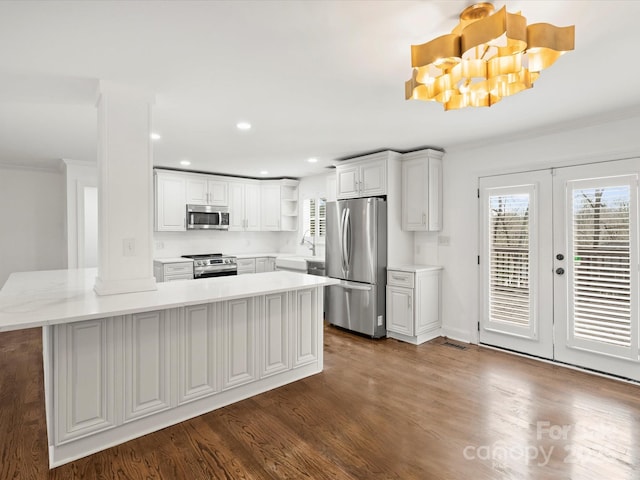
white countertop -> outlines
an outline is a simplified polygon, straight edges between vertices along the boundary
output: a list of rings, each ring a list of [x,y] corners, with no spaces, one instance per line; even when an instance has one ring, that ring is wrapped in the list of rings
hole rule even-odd
[[[442,270],[444,267],[433,265],[419,265],[414,265],[389,266],[387,268],[388,271],[392,270],[399,271],[414,273],[428,271],[433,271]]]
[[[157,283],[157,290],[144,292],[99,296],[93,290],[97,270],[95,268],[12,273],[0,292],[0,331],[16,330],[113,316],[235,299],[334,284],[338,281],[324,277],[282,271],[161,283]]]
[[[188,262],[193,262],[193,259],[186,258],[182,257],[170,257],[166,258],[155,258],[154,261],[163,264],[177,263]]]

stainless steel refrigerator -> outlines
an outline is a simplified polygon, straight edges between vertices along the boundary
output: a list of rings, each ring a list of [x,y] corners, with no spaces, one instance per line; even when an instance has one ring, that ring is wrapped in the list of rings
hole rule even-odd
[[[340,280],[339,284],[326,287],[326,318],[329,323],[356,332],[376,338],[386,336],[385,310],[387,251],[387,206],[385,200],[378,198],[362,198],[326,203],[326,262],[327,276]]]

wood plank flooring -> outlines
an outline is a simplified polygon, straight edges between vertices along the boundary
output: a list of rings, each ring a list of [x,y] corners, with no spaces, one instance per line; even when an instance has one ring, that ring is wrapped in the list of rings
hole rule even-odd
[[[640,387],[474,346],[462,350],[445,345],[442,338],[417,347],[388,339],[372,341],[327,326],[325,341],[325,369],[323,373],[48,471],[40,338],[40,329],[0,334],[0,479],[186,479],[471,479],[640,479]]]

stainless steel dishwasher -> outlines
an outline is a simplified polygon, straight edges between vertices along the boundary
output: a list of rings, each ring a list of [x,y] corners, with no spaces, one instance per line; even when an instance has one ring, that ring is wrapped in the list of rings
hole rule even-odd
[[[326,276],[326,270],[324,261],[313,261],[307,260],[307,274],[319,276]]]

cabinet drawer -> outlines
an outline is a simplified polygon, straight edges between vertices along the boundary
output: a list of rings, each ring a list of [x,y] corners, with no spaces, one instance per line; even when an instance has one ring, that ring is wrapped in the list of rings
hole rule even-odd
[[[164,281],[167,282],[182,280],[191,280],[194,278],[192,273],[187,273],[189,274],[183,274],[177,275],[179,274],[166,276],[165,277]]]
[[[193,262],[185,262],[183,263],[173,263],[164,265],[164,274],[166,275],[193,274]]]
[[[414,273],[392,270],[387,271],[387,285],[400,286],[404,287],[413,288],[414,286]]]

